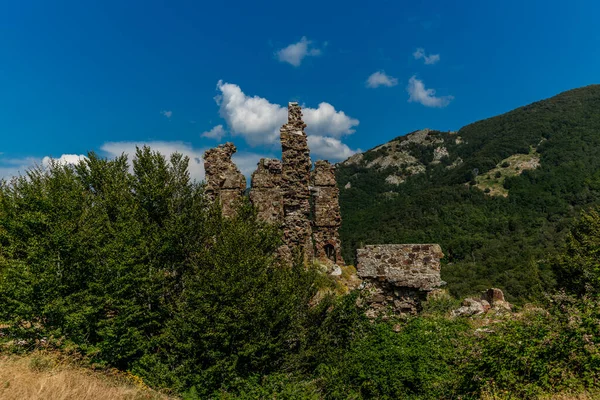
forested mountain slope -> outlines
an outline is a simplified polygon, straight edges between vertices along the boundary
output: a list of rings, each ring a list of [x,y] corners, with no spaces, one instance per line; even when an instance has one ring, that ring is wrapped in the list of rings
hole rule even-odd
[[[446,256],[441,275],[455,295],[465,295],[493,286],[502,287],[512,300],[538,297],[544,288],[556,284],[546,261],[562,246],[567,228],[582,209],[600,203],[600,84],[572,90],[492,118],[470,124],[455,132],[417,131],[355,156],[339,164],[337,171],[343,222],[341,231],[345,259],[353,263],[355,249],[365,244],[440,242]]]

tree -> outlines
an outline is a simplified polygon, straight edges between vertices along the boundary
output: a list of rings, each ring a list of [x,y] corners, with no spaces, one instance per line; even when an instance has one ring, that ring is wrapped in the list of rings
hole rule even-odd
[[[565,252],[556,258],[553,267],[555,272],[558,285],[568,291],[581,296],[587,294],[600,294],[600,215],[597,208],[583,214],[583,215],[573,228],[568,236]]]

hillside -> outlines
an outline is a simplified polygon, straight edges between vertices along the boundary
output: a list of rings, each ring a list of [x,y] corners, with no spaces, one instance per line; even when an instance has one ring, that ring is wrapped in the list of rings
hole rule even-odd
[[[554,279],[545,262],[563,244],[566,228],[582,209],[600,202],[600,84],[563,92],[554,97],[519,108],[505,114],[467,125],[456,132],[422,130],[398,137],[378,147],[352,157],[338,165],[337,174],[343,220],[341,232],[345,258],[353,263],[355,249],[365,244],[386,243],[436,242],[441,244],[446,256],[442,274],[451,292],[463,296],[495,285],[503,288],[511,300],[536,298],[544,288],[554,286]]]

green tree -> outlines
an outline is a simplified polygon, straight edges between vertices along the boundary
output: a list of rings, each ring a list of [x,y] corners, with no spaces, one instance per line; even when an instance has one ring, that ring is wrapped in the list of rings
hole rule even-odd
[[[600,214],[596,208],[584,214],[572,229],[567,238],[566,247],[564,253],[557,257],[553,267],[555,272],[558,285],[568,291],[578,295],[593,294],[600,294]]]

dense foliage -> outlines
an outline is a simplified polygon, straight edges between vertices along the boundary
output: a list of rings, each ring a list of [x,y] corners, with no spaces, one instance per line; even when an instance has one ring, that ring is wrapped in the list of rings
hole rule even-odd
[[[392,171],[388,169],[369,168],[360,164],[340,164],[337,171],[343,220],[341,234],[345,259],[353,261],[355,249],[365,244],[434,242],[440,243],[446,256],[441,275],[454,295],[463,296],[494,286],[502,288],[510,300],[520,302],[540,298],[544,290],[556,286],[549,263],[539,263],[562,247],[568,227],[581,210],[600,203],[600,84],[570,91],[493,118],[471,124],[454,133],[437,131],[449,153],[439,164],[429,164],[425,172],[411,177],[403,185],[386,184],[385,179]],[[490,196],[474,186],[476,176],[492,169],[504,159],[515,154],[528,154],[534,147],[541,158],[541,167],[506,179],[503,184],[509,192],[509,197]],[[418,159],[427,163],[431,158],[431,147],[410,143],[409,150]],[[366,159],[373,158],[381,149],[365,153]],[[453,168],[448,168],[459,159],[461,164]],[[344,188],[349,181],[351,188]]]
[[[332,283],[312,269],[278,266],[273,255],[279,243],[279,232],[257,221],[253,207],[241,202],[236,218],[222,218],[219,208],[205,201],[201,186],[189,181],[186,158],[176,154],[168,160],[147,148],[138,150],[131,171],[125,156],[109,161],[92,154],[75,167],[52,164],[47,170],[37,169],[0,186],[0,339],[2,347],[22,350],[39,346],[56,346],[82,353],[96,365],[107,365],[130,371],[154,387],[169,389],[191,400],[208,398],[227,399],[349,399],[534,398],[542,394],[570,391],[595,391],[600,385],[600,310],[597,275],[600,270],[600,226],[597,212],[586,213],[568,235],[570,244],[562,256],[546,261],[563,279],[567,292],[547,297],[542,308],[529,308],[516,315],[507,314],[477,319],[449,317],[449,311],[458,305],[450,296],[435,296],[424,305],[424,315],[402,319],[368,321],[359,303],[359,292],[337,298],[325,296],[315,303],[316,293]]]
[[[163,156],[144,148],[138,150],[131,174],[125,156],[109,161],[92,154],[75,167],[54,164],[46,171],[35,169],[0,188],[0,320],[11,325],[7,336],[32,343],[37,340],[66,340],[91,357],[93,361],[132,370],[153,385],[183,390],[196,385],[204,395],[239,377],[275,371],[303,345],[310,298],[315,294],[314,274],[299,267],[281,268],[273,262],[273,254],[279,243],[279,233],[257,221],[251,206],[241,205],[237,218],[224,219],[216,208],[204,200],[201,186],[189,181],[186,158],[175,153],[168,163]]]

